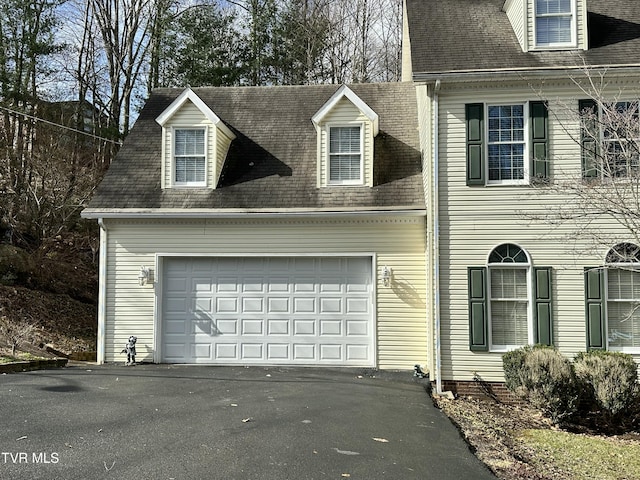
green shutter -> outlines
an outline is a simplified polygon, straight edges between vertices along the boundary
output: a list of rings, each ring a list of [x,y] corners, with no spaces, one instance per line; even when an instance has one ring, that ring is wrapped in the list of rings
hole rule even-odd
[[[585,294],[587,350],[606,350],[605,333],[604,302],[605,298],[604,291],[604,270],[601,268],[585,268]]]
[[[484,106],[480,103],[475,104],[469,104],[465,105],[466,124],[466,173],[467,185],[485,185],[484,144],[483,146],[484,134]]]
[[[548,154],[548,113],[546,101],[533,101],[529,103],[531,151],[532,151],[531,160],[531,176],[538,179],[546,179],[550,177],[550,172]]]
[[[597,106],[595,101],[591,99],[579,100],[579,113],[581,117],[581,147],[582,169],[582,176],[585,178],[598,178],[598,166],[597,161],[598,153],[597,142],[596,142],[598,126],[596,116],[589,116],[589,112],[597,113]]]
[[[553,323],[552,300],[552,271],[551,267],[536,267],[534,271],[535,290],[534,294],[535,302],[535,316],[534,320],[535,324],[535,333],[534,344],[553,345]]]
[[[475,351],[488,351],[489,347],[488,336],[487,301],[487,284],[486,286],[487,270],[485,267],[468,267],[468,297],[469,319],[469,338],[470,350]]]

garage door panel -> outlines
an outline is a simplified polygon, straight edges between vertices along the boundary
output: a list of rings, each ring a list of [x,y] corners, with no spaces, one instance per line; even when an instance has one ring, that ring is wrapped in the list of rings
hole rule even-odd
[[[203,343],[199,343],[197,344],[191,344],[191,356],[197,361],[205,360],[209,360],[212,358],[211,353],[211,347],[212,347],[210,343],[205,344]]]
[[[164,309],[166,314],[182,314],[187,311],[187,303],[188,299],[183,297],[165,296],[165,305]]]
[[[268,313],[288,313],[290,310],[290,300],[288,297],[278,298],[270,297],[272,298],[268,298]]]
[[[290,359],[290,345],[286,343],[278,344],[273,343],[269,343],[267,346],[268,359],[275,361],[286,361]]]
[[[342,309],[342,298],[329,298],[325,297],[320,299],[320,313],[324,314],[328,314],[341,313]]]
[[[242,328],[241,335],[263,335],[263,320],[259,320],[243,319],[242,322]]]
[[[342,336],[342,320],[337,319],[335,320],[322,320],[320,323],[320,336]]]
[[[342,354],[342,345],[336,344],[321,344],[320,347],[320,359],[322,360],[339,361],[343,359]]]
[[[238,345],[235,343],[217,343],[215,347],[216,358],[222,360],[234,360],[238,359],[237,354]]]
[[[268,286],[268,291],[271,293],[291,293],[291,286],[289,282],[289,277],[279,277],[275,276],[271,277]]]
[[[294,309],[293,314],[307,313],[315,313],[316,303],[316,298],[308,298],[300,297],[298,298],[294,298],[293,303],[294,301]]]
[[[316,345],[308,344],[294,344],[293,346],[294,356],[293,360],[315,360]]]
[[[162,359],[167,362],[182,363],[344,365],[369,366],[373,364],[372,268],[370,258],[264,257],[226,258],[167,258],[164,262],[163,284]]]
[[[234,276],[233,277],[227,276],[219,276],[216,285],[216,292],[221,293],[238,293],[240,288],[239,281],[238,277]]]
[[[370,333],[369,322],[365,320],[348,320],[346,323],[347,332],[347,336],[351,337],[354,336],[368,336]]]
[[[168,281],[165,284],[165,292],[169,294],[174,293],[181,293],[185,292],[188,281],[186,277],[180,277],[177,276],[173,277],[169,277]]]
[[[294,320],[294,335],[299,336],[304,335],[311,336],[315,335],[316,327],[316,320]]]
[[[238,298],[222,297],[223,298],[218,297],[216,300],[216,314],[227,313],[239,313]]]
[[[241,349],[242,355],[242,359],[251,360],[262,360],[264,359],[263,355],[263,351],[264,345],[261,343],[243,343]]]
[[[346,298],[346,313],[353,314],[368,314],[370,310],[369,308],[370,304],[367,298]]]
[[[346,345],[346,361],[364,361],[370,357],[369,347],[362,345]]]

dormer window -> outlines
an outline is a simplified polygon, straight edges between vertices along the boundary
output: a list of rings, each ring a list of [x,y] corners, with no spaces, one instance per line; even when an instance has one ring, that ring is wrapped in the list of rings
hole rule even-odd
[[[574,46],[575,42],[574,32],[575,30],[575,16],[574,9],[575,0],[535,0],[535,43],[536,47],[545,47]]]
[[[329,127],[329,183],[336,184],[345,184],[362,183],[362,125],[356,126],[341,126]]]
[[[206,186],[206,180],[205,129],[175,129],[174,131],[174,137],[175,141],[174,146],[175,184],[189,186]]]
[[[195,92],[187,87],[155,120],[162,128],[162,154],[161,185],[163,189],[174,188],[195,187],[216,188],[230,145],[236,136]]]
[[[347,86],[343,84],[332,96],[316,113],[311,119],[318,135],[317,150],[318,170],[317,187],[350,186],[373,186],[374,139],[378,133],[378,115]]]

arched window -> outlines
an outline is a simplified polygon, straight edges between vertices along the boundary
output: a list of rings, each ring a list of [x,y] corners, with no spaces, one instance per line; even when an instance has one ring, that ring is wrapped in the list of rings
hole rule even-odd
[[[524,250],[515,244],[502,244],[494,249],[488,257],[489,289],[489,308],[491,347],[498,350],[511,348],[532,343],[530,323],[530,259]]]
[[[527,252],[519,246],[511,243],[505,243],[494,248],[489,254],[485,266],[468,266],[469,349],[473,351],[507,351],[528,344],[553,345],[552,278],[552,267],[533,267],[531,259]]]
[[[640,353],[640,247],[632,243],[620,243],[609,250],[606,256],[605,278],[606,282],[606,318],[608,347],[613,350],[622,350],[631,353]]]

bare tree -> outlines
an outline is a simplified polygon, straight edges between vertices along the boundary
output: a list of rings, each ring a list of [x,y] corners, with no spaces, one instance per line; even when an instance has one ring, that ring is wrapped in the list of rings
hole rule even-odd
[[[556,166],[553,178],[538,182],[532,194],[544,199],[550,195],[556,199],[563,199],[549,204],[544,213],[522,212],[525,217],[546,225],[550,232],[556,232],[565,245],[576,245],[574,254],[581,255],[605,251],[617,244],[632,242],[640,245],[640,108],[637,89],[634,93],[615,88],[609,81],[607,73],[585,68],[583,74],[571,80],[579,96],[568,102],[558,100],[550,103],[549,108],[550,116],[581,153],[581,168],[563,170]],[[563,164],[562,159],[551,158],[552,163]]]
[[[154,25],[153,14],[156,10],[154,0],[89,0],[90,14],[94,20],[104,53],[104,57],[108,70],[109,87],[108,100],[109,119],[113,128],[117,127],[124,136],[130,130],[133,97],[147,60],[147,53],[150,46],[150,32]],[[93,27],[93,23],[87,21],[87,27]]]

